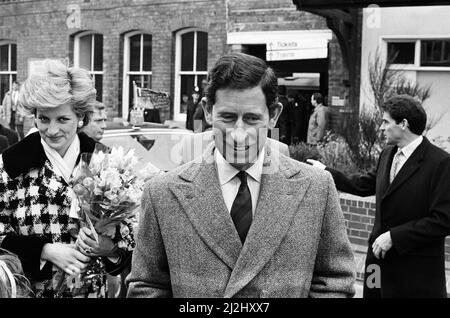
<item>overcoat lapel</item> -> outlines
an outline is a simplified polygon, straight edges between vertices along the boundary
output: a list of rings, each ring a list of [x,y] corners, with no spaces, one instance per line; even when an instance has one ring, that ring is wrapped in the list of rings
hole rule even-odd
[[[210,154],[207,154],[202,163],[193,164],[186,170],[180,173],[180,182],[169,186],[172,192],[182,206],[190,221],[205,244],[231,269],[233,269],[241,251],[242,245],[229,213],[224,202],[216,170]],[[207,152],[212,150],[208,147]]]
[[[392,193],[401,185],[406,181],[420,168],[420,164],[425,154],[426,149],[429,143],[425,137],[422,142],[403,165],[383,196],[383,199]]]
[[[390,184],[390,168],[392,164],[393,158],[396,152],[397,147],[392,147],[388,149],[387,148],[386,153],[383,157],[381,162],[380,163],[379,172],[380,170],[381,177],[379,181],[379,189],[377,186],[377,193],[379,193],[381,198],[385,194]],[[378,182],[378,175],[377,177],[377,184]]]
[[[299,212],[299,206],[310,184],[310,180],[306,177],[293,180],[287,179],[300,171],[294,169],[292,170],[288,169],[277,160],[272,160],[271,165],[278,164],[280,170],[271,173],[267,173],[262,176],[260,193],[257,206],[252,224],[250,228],[240,256],[232,273],[226,289],[224,297],[232,297],[249,283],[261,270],[270,259],[288,231],[291,220],[295,213]]]

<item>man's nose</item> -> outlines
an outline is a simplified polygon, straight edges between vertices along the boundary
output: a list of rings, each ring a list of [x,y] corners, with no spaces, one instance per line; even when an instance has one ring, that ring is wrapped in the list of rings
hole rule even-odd
[[[242,128],[243,127],[239,127],[232,130],[234,131],[231,132],[231,136],[234,142],[239,143],[244,143],[248,137],[248,133],[247,133],[246,129]]]

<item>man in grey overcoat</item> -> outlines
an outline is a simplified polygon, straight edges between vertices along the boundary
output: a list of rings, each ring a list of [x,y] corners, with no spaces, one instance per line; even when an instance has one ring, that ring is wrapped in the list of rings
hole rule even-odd
[[[268,129],[274,128],[283,107],[277,101],[277,79],[273,71],[261,59],[241,53],[233,53],[220,58],[208,75],[207,102],[204,108],[207,121],[213,125],[214,140],[205,151],[202,160],[194,160],[164,175],[153,178],[146,186],[142,200],[142,209],[132,262],[132,270],[127,279],[129,297],[352,297],[354,293],[355,267],[352,250],[347,237],[337,191],[329,173],[288,158],[266,144]]]

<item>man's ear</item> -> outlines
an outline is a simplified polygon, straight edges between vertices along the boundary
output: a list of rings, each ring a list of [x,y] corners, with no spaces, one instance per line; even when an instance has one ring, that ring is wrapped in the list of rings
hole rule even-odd
[[[205,102],[202,102],[202,106],[204,113],[205,119],[209,125],[212,125],[212,110],[213,106],[212,105],[208,106],[208,102],[206,100]],[[203,101],[203,99],[201,100]]]
[[[409,124],[407,119],[403,119],[401,123],[402,123],[402,129],[404,130],[408,128],[409,128]]]
[[[275,126],[279,117],[280,116],[283,109],[283,105],[279,102],[276,102],[274,106],[273,104],[269,110],[269,129],[273,129]]]

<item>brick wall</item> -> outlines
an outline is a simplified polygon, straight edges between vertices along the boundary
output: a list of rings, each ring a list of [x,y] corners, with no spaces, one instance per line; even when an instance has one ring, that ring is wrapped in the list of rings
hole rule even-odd
[[[208,66],[212,65],[226,49],[226,18],[224,0],[177,0],[167,1],[155,0],[151,1],[137,0],[131,2],[127,0],[113,0],[109,1],[93,0],[76,1],[66,0],[60,1],[36,1],[0,3],[0,39],[14,40],[17,44],[17,54],[18,80],[22,81],[27,77],[28,62],[30,58],[72,58],[73,52],[73,35],[82,31],[92,30],[103,34],[103,100],[110,109],[109,116],[118,116],[121,105],[122,85],[123,35],[133,30],[142,30],[152,35],[152,89],[166,91],[173,95],[174,79],[174,39],[176,31],[190,27],[201,28],[208,31]],[[81,28],[69,29],[66,23],[66,9],[69,4],[79,4],[81,11]],[[161,120],[169,119],[169,109],[161,113]]]
[[[327,29],[326,20],[319,16],[303,11],[298,11],[291,0],[228,0],[228,32],[259,31],[301,30]]]
[[[327,29],[326,20],[316,15],[297,10],[291,0],[175,0],[168,1],[158,0],[113,0],[109,1],[99,0],[46,0],[48,1],[0,2],[0,40],[11,40],[17,43],[17,57],[18,81],[26,79],[29,59],[36,58],[73,58],[73,38],[77,33],[90,30],[103,34],[103,100],[109,108],[109,115],[113,117],[118,116],[122,106],[123,54],[124,34],[136,30],[142,30],[152,35],[152,89],[169,92],[173,99],[174,89],[175,33],[179,30],[190,27],[200,28],[208,31],[208,69],[214,64],[218,57],[232,49],[226,44],[227,32],[247,31],[304,30]],[[339,46],[334,38],[330,46],[330,74],[329,97],[339,88],[346,77],[345,68],[341,60]],[[81,26],[77,28],[69,28],[67,24],[67,6],[73,4],[79,5],[81,12]],[[161,120],[169,119],[172,115],[168,109],[161,113]]]

